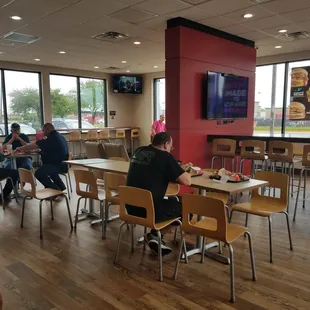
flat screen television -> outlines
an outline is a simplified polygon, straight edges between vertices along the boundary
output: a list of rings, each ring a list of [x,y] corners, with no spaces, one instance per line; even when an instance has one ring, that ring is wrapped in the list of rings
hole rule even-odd
[[[249,79],[248,77],[238,76],[231,74],[222,73],[209,71],[207,74],[207,80],[205,84],[203,106],[203,110],[204,118],[209,119],[238,119],[247,117],[248,105],[248,89]]]
[[[141,94],[142,94],[142,77],[140,76],[134,76],[116,75],[118,76],[113,76],[113,92],[116,93]]]

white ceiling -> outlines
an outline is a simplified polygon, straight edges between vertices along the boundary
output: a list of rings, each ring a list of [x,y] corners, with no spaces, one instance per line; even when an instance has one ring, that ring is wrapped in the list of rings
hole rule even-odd
[[[36,63],[33,58],[41,58],[40,64],[44,65],[89,70],[95,70],[93,66],[99,66],[98,71],[113,72],[106,69],[111,66],[120,68],[119,73],[129,70],[133,73],[164,71],[164,32],[167,20],[174,17],[184,17],[221,30],[255,41],[258,48],[257,53],[258,57],[301,51],[310,50],[310,38],[291,42],[283,41],[276,37],[280,29],[286,29],[290,32],[303,31],[310,31],[310,0],[157,0],[0,0],[0,37],[11,31],[42,37],[39,41],[31,44],[23,44],[5,45],[4,41],[0,39],[0,60],[27,63]],[[116,31],[129,35],[129,39],[118,43],[101,42],[91,37],[107,31]],[[254,18],[246,19],[242,17],[244,13],[254,13]],[[14,15],[22,16],[22,20],[18,21],[10,19]],[[141,40],[141,45],[137,46],[132,43]],[[67,51],[64,55],[58,54],[60,50]],[[274,49],[275,45],[281,45],[282,49]],[[126,60],[127,64],[122,64],[122,60]]]

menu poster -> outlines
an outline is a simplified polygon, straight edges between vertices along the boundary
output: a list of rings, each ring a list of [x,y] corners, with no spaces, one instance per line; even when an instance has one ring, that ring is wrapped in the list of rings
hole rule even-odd
[[[291,75],[291,91],[290,95],[289,116],[289,120],[297,120],[295,121],[304,120],[310,120],[310,66],[304,67],[292,68]]]

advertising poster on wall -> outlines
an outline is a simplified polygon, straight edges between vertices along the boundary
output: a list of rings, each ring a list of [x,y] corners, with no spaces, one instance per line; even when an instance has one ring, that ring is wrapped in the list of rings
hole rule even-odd
[[[304,67],[292,68],[291,75],[291,91],[290,95],[289,116],[289,120],[297,120],[295,121],[304,120],[310,120],[310,67]]]

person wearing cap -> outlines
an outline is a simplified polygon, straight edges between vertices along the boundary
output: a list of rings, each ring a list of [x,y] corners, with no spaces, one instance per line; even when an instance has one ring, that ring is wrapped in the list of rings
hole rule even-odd
[[[19,147],[26,145],[30,143],[29,137],[25,134],[21,133],[20,126],[18,123],[12,123],[11,128],[11,132],[5,139],[3,143],[3,147],[4,147],[9,144],[13,145],[12,146],[13,151],[14,150]],[[24,157],[22,158],[16,158],[17,169],[18,168],[23,168],[28,170],[32,169],[32,161],[31,157]],[[4,168],[8,169],[12,169],[11,159],[6,159],[4,162]]]

